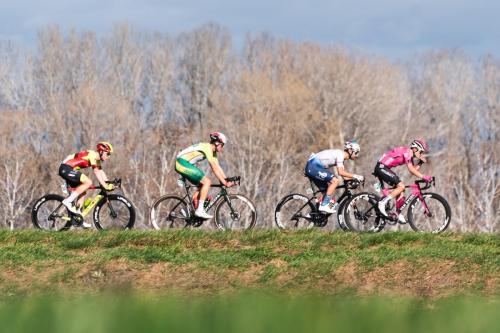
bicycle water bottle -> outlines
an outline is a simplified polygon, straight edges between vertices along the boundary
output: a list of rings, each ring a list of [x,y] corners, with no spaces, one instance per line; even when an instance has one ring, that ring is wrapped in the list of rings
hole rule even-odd
[[[68,195],[68,193],[69,195],[67,186],[64,182],[62,185],[61,183],[61,189],[63,193],[63,194]]]
[[[396,205],[396,210],[399,211],[400,211],[400,209],[403,205],[406,199],[406,198],[404,195],[402,196],[398,199],[397,198]]]
[[[92,202],[92,199],[90,198],[86,198],[83,204],[83,210],[87,208]]]
[[[206,209],[210,203],[213,198],[211,195],[207,195],[207,197],[204,203],[204,208]]]
[[[177,183],[179,187],[183,187],[184,186],[184,182],[182,178],[179,178],[177,181]]]
[[[381,189],[381,185],[378,181],[377,183],[373,184],[373,186],[376,192],[379,193],[381,192],[382,188]]]

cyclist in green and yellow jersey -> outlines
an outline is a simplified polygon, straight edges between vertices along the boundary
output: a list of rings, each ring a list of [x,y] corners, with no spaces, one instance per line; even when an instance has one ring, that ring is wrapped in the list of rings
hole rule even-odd
[[[219,164],[217,157],[217,153],[221,153],[225,144],[227,143],[227,137],[222,133],[213,131],[210,135],[210,143],[204,142],[193,145],[179,152],[177,156],[175,168],[176,172],[183,176],[191,182],[200,188],[193,194],[193,198],[198,199],[198,206],[194,214],[200,218],[209,219],[213,217],[204,210],[204,204],[208,194],[211,184],[211,180],[194,164],[206,159],[210,165],[213,172],[219,181],[226,187],[232,187],[234,183],[226,180],[226,176]]]

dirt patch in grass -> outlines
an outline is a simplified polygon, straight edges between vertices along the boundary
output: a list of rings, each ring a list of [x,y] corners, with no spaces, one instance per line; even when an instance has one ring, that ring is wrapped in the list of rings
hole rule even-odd
[[[474,290],[476,285],[482,281],[477,264],[472,266],[466,270],[453,261],[449,260],[440,261],[432,260],[421,260],[417,263],[400,260],[376,268],[370,271],[361,271],[358,265],[353,260],[342,266],[334,272],[334,278],[340,285],[354,288],[361,295],[382,294],[437,298],[459,293],[466,293]],[[498,293],[498,285],[493,286],[495,278],[485,280],[488,286],[482,291],[488,294]],[[324,283],[320,287],[331,289],[331,283]]]

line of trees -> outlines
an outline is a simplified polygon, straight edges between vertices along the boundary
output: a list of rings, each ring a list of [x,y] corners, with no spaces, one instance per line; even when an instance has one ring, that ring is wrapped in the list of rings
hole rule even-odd
[[[339,47],[277,39],[267,34],[249,35],[241,51],[235,51],[228,30],[215,24],[206,24],[192,31],[173,36],[135,32],[129,25],[117,25],[107,38],[98,38],[94,33],[71,31],[64,36],[56,26],[49,26],[39,32],[36,48],[26,48],[9,41],[0,42],[0,227],[23,228],[30,226],[29,211],[31,202],[44,193],[57,191],[62,181],[57,174],[59,162],[70,153],[94,147],[96,142],[103,139],[113,143],[117,153],[105,165],[106,173],[125,179],[124,193],[138,206],[138,227],[147,227],[147,206],[159,195],[177,190],[173,165],[177,151],[195,142],[206,140],[209,132],[215,130],[225,132],[230,142],[220,160],[228,175],[242,175],[243,181],[240,190],[252,198],[259,210],[259,226],[272,227],[274,207],[281,196],[292,191],[303,191],[309,185],[302,173],[309,153],[343,145],[344,140],[356,138],[362,146],[361,159],[345,166],[369,179],[377,158],[389,148],[407,144],[415,137],[424,137],[430,144],[432,152],[424,173],[437,176],[437,190],[448,199],[453,209],[452,231],[499,232],[500,164],[499,129],[500,111],[500,60],[492,55],[473,60],[459,50],[443,50],[428,52],[401,63]],[[412,178],[401,169],[404,180],[409,182]]]

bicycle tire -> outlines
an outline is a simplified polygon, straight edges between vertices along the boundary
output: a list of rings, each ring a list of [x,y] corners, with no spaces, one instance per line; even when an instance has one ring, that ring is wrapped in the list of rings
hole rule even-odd
[[[275,208],[275,222],[278,228],[284,230],[290,229],[292,230],[307,229],[315,226],[311,219],[311,212],[315,212],[315,207],[309,200],[309,198],[301,194],[294,193],[296,194],[290,194],[282,198]]]
[[[71,221],[70,214],[66,207],[62,203],[65,197],[55,194],[48,194],[35,201],[31,213],[32,222],[35,228],[50,231],[63,231],[68,230],[71,226]],[[61,211],[61,216],[57,215],[58,211]]]
[[[423,211],[423,208],[418,197],[415,198],[410,202],[408,210],[408,223],[413,230],[419,232],[424,232],[441,233],[447,229],[451,221],[451,209],[447,201],[439,194],[427,192],[429,193],[421,193],[430,211],[431,216],[427,216]],[[434,219],[437,223],[433,223]],[[438,217],[435,219],[432,217]]]
[[[152,227],[157,230],[181,228],[189,227],[188,219],[190,215],[188,205],[182,198],[174,195],[164,195],[156,200],[151,207],[149,217]]]
[[[216,206],[214,220],[215,225],[218,229],[225,230],[247,230],[252,229],[255,225],[257,217],[255,206],[251,200],[245,196],[240,194],[228,194],[227,197],[223,197]],[[230,199],[231,207],[226,199],[226,198]]]
[[[380,232],[383,228],[385,224],[378,214],[376,206],[379,199],[377,195],[367,192],[362,192],[352,196],[346,203],[343,213],[346,226],[350,231],[363,233],[368,232]]]
[[[344,215],[343,212],[345,208],[347,203],[351,197],[349,197],[344,200],[342,200],[338,206],[337,215],[337,222],[341,230],[342,229],[344,231],[349,231],[349,229],[345,223]]]
[[[135,209],[131,202],[128,199],[121,195],[111,194],[99,201],[94,209],[93,216],[94,224],[98,230],[121,230],[132,229],[134,225],[136,216]]]

